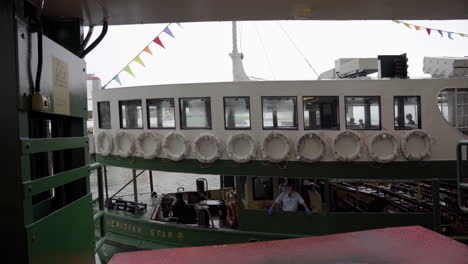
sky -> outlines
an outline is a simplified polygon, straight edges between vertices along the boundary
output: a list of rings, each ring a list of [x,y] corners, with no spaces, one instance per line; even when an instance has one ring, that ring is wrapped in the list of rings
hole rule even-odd
[[[437,56],[468,57],[468,37],[463,38],[455,34],[452,41],[445,36],[441,38],[438,32],[433,31],[429,37],[425,30],[417,31],[391,21],[379,21],[248,21],[238,22],[238,45],[244,55],[243,64],[248,76],[266,80],[313,80],[318,78],[313,69],[319,74],[334,67],[334,61],[339,58],[374,57],[381,55],[396,55],[407,53],[410,78],[429,77],[422,72],[424,57]],[[192,23],[172,24],[168,26],[176,38],[163,33],[161,37],[165,49],[151,41],[169,24],[157,24],[110,26],[106,36],[99,46],[86,56],[87,72],[100,78],[103,86],[116,75],[144,49],[148,44],[153,54],[144,53],[140,56],[146,67],[135,62],[129,63],[135,77],[125,72],[118,74],[123,87],[149,85],[183,83],[223,82],[232,81],[232,66],[229,54],[232,49],[232,39],[231,22],[199,22]],[[468,20],[446,20],[442,21],[404,21],[409,23],[432,28],[468,34]],[[116,88],[121,87],[117,82],[113,81],[106,88]],[[102,27],[95,27],[93,39],[99,35]],[[313,68],[308,65],[307,60]]]

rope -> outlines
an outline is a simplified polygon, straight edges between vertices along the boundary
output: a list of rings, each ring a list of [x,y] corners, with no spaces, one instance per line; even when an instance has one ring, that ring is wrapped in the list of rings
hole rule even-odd
[[[313,71],[318,78],[319,76],[319,75],[307,58],[306,58],[302,52],[293,40],[289,34],[282,25],[278,22],[277,23],[282,30],[285,35],[293,45],[295,47],[299,54],[300,54],[307,64]]]
[[[256,31],[257,35],[259,38],[261,45],[263,49],[264,53],[266,59],[270,70],[274,78],[274,80],[276,80],[276,76],[273,70],[272,65],[269,58],[268,53],[266,51],[264,43],[257,27],[256,23],[254,23],[254,27]]]

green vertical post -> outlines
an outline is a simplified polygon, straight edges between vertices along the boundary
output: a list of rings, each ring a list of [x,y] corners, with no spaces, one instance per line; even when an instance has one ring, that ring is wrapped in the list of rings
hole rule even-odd
[[[154,191],[153,178],[152,172],[150,169],[149,171],[150,187],[151,195]]]
[[[330,211],[330,184],[328,179],[327,179],[325,180],[324,181],[324,197],[325,201],[324,212],[327,213]]]
[[[105,211],[104,210],[104,199],[103,180],[103,168],[102,166],[97,169],[98,194],[99,210],[101,212]],[[100,217],[100,227],[101,237],[105,237],[105,221],[104,216],[102,217]]]
[[[440,184],[439,179],[433,179],[432,184],[432,190],[433,214],[433,230],[437,232],[441,232],[441,228],[440,201],[440,191],[439,193]]]
[[[107,170],[107,166],[103,166],[104,172],[104,178],[105,190],[106,200],[107,202],[109,198],[108,193],[108,185]]]
[[[133,180],[134,196],[134,200],[135,212],[133,212],[137,215],[139,214],[138,199],[137,182],[137,174],[135,169],[132,169],[133,176]]]

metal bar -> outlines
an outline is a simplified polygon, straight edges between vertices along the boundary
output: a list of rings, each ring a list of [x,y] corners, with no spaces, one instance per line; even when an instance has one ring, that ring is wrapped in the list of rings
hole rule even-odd
[[[97,243],[96,244],[95,253],[98,252],[103,245],[105,241],[106,238],[105,237],[101,237]]]
[[[79,148],[88,147],[88,137],[67,137],[65,138],[37,138],[32,139],[28,138],[22,138],[21,141],[22,150],[22,154],[31,154],[35,153],[48,152],[62,150]]]
[[[99,211],[93,216],[94,220],[95,221],[96,221],[101,218],[104,214],[104,211]]]
[[[134,181],[133,177],[130,181],[121,188],[114,194],[109,198],[112,199],[119,193],[124,189],[131,183]],[[138,177],[146,170],[144,170],[140,172],[136,177]]]
[[[456,151],[457,159],[457,180],[458,198],[458,202],[460,210],[465,213],[468,213],[468,209],[465,205],[464,198],[464,192],[463,188],[465,187],[463,181],[464,172],[463,169],[463,164],[462,149],[463,145],[467,146],[468,149],[468,141],[464,140],[461,140],[457,145]]]
[[[440,207],[440,197],[439,188],[440,188],[438,179],[434,179],[432,182],[432,201],[433,221],[433,230],[437,232],[441,232],[441,221],[440,216],[441,218]]]
[[[103,166],[104,170],[104,174],[105,190],[106,200],[110,199],[109,198],[108,193],[108,185],[107,170],[107,166]]]
[[[150,187],[151,194],[154,192],[153,179],[152,171],[150,169],[149,171]]]
[[[102,212],[104,212],[104,204],[103,177],[103,171],[102,173],[103,168],[101,166],[97,171],[98,193],[99,211]],[[100,218],[100,225],[101,239],[103,236],[104,238],[106,234],[105,231],[105,224],[104,213]]]
[[[136,170],[134,169],[132,169],[133,179],[134,197],[134,214],[137,215],[139,214],[138,198],[137,183],[137,177]]]
[[[90,171],[93,170],[100,168],[105,165],[98,163],[93,163],[89,165],[89,169]]]
[[[331,205],[330,204],[330,184],[328,180],[324,180],[324,193],[325,203],[324,212],[328,213],[330,210]]]
[[[36,180],[32,181],[23,182],[25,196],[29,197],[43,192],[74,181],[85,177],[89,175],[88,172],[88,165],[80,168],[70,170]]]

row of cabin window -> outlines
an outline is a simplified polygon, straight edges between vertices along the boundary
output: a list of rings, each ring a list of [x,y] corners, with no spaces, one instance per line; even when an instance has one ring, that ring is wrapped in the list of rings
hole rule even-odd
[[[339,96],[303,96],[304,128],[314,130],[339,130]],[[377,130],[381,129],[380,96],[345,96],[346,129]],[[263,96],[262,101],[262,117],[264,129],[298,129],[297,112],[297,96]],[[181,129],[211,129],[212,125],[211,114],[211,105],[209,96],[201,98],[180,98]],[[395,129],[412,129],[421,128],[420,96],[394,96],[394,107]],[[173,97],[163,99],[147,99],[147,121],[149,129],[175,129],[175,110]],[[250,97],[224,97],[225,129],[250,129],[251,125],[250,110]],[[142,100],[126,100],[119,102],[120,127],[126,129],[143,129]],[[98,115],[99,129],[111,129],[110,102],[98,102]]]

